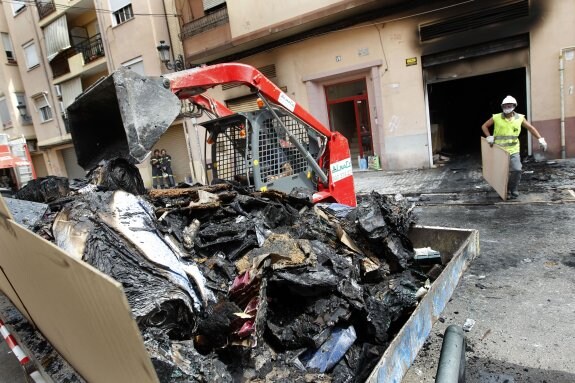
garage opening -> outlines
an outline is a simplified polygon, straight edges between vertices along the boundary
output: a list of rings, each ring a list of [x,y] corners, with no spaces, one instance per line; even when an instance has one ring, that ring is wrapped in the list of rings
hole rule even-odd
[[[515,97],[518,103],[517,112],[526,115],[527,98],[526,93],[526,68],[521,68],[488,74],[428,84],[427,88],[428,94],[433,154],[448,157],[469,157],[481,162],[480,147],[481,125],[494,114],[501,112],[500,102],[508,95]],[[527,131],[523,128],[520,137],[522,158],[527,156]]]

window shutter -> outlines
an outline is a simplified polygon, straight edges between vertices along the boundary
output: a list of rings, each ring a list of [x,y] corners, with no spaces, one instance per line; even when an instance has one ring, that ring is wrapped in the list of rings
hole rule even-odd
[[[121,66],[129,68],[130,70],[143,76],[145,76],[145,72],[143,58],[142,60],[141,56],[137,58],[121,64],[123,65]]]
[[[110,8],[112,12],[114,12],[131,4],[132,1],[130,0],[110,0]]]
[[[60,88],[62,96],[62,100],[64,109],[66,109],[75,99],[83,91],[80,76],[73,79],[60,84]]]
[[[6,100],[7,99],[3,98],[1,99],[0,100],[0,118],[2,122],[4,128],[8,128],[8,127],[12,126],[12,123]]]
[[[36,44],[32,43],[24,47],[23,47],[25,54],[27,67],[28,69],[33,67],[39,64],[38,56],[36,50],[35,45]]]
[[[11,0],[13,12],[15,14],[17,13],[26,6],[26,2],[22,0]]]
[[[6,55],[7,61],[9,63],[14,63],[16,62],[15,58],[14,51],[10,36],[8,33],[1,33],[2,37],[2,41]]]
[[[35,101],[35,103],[36,109],[39,110],[43,107],[47,107],[46,106],[50,107],[50,106],[45,95],[43,94],[33,100]]]
[[[51,61],[58,53],[71,46],[69,36],[66,17],[67,16],[63,15],[50,24],[44,28],[44,33],[46,41],[47,55],[48,60]]]
[[[203,5],[204,11],[206,11],[213,8],[226,2],[225,0],[203,0]]]

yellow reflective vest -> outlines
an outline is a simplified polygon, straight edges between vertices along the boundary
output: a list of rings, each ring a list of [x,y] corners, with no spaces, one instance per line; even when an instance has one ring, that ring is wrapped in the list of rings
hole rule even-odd
[[[492,116],[494,123],[494,143],[501,146],[510,154],[514,154],[520,151],[519,135],[521,131],[521,126],[524,119],[524,115],[515,112],[510,121],[506,119],[503,113],[499,113]]]

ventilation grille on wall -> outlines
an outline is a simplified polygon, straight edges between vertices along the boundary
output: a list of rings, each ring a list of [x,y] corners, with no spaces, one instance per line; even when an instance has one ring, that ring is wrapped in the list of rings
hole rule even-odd
[[[496,23],[509,21],[511,20],[529,16],[529,0],[518,0],[498,6],[491,7],[475,12],[465,14],[460,16],[420,25],[419,29],[420,35],[420,41],[425,42],[440,37],[471,30]]]
[[[261,73],[273,82],[272,78],[273,80],[277,77],[275,64],[271,64],[269,65],[257,68]],[[226,90],[243,85],[240,83],[228,83],[230,84],[226,84],[222,85],[222,90]]]

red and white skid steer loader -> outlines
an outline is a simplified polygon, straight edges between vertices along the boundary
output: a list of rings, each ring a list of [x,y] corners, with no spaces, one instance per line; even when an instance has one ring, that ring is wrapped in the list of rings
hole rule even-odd
[[[88,170],[112,155],[119,155],[137,162],[143,161],[153,146],[181,111],[181,100],[187,100],[199,110],[207,112],[214,119],[201,123],[209,133],[208,142],[211,146],[212,178],[241,182],[255,190],[264,191],[270,189],[286,192],[308,192],[312,202],[334,202],[355,206],[356,200],[349,146],[344,136],[327,128],[256,69],[248,65],[236,63],[226,63],[199,67],[165,75],[159,79],[141,76],[126,69],[120,69],[87,89],[68,109],[72,136],[80,165]],[[230,83],[246,85],[258,95],[261,107],[258,111],[234,113],[220,103],[204,95],[205,91],[216,86]]]

